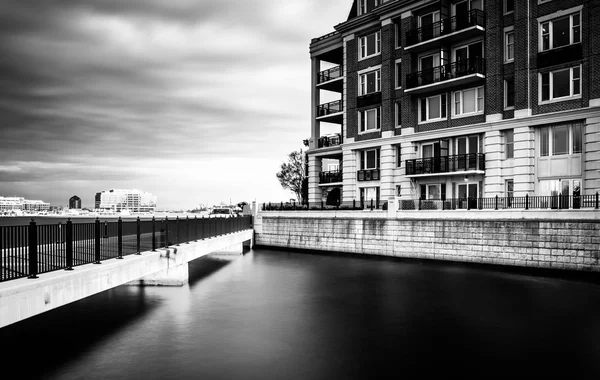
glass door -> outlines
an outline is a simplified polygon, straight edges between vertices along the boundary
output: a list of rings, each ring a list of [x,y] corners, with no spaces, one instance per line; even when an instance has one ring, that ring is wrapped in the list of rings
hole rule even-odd
[[[469,1],[462,1],[455,4],[454,7],[454,11],[456,26],[455,30],[459,30],[463,29],[467,27],[469,23]]]
[[[478,183],[466,183],[464,184],[458,184],[458,188],[459,208],[466,208],[475,209],[477,208],[478,188]]]
[[[429,13],[424,15],[419,18],[419,26],[421,29],[421,41],[425,41],[440,36],[440,29],[438,21],[440,21],[440,15],[439,10],[435,12]]]
[[[419,85],[424,85],[433,83],[435,79],[439,80],[439,71],[434,69],[440,65],[440,54],[435,54],[429,56],[421,57],[420,62],[421,80]]]

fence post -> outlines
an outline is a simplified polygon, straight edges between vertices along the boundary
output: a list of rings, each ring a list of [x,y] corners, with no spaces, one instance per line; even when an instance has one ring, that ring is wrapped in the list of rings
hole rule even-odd
[[[186,216],[186,244],[190,244],[189,241],[190,243],[189,231],[190,233],[189,224],[189,216]]]
[[[595,195],[595,209],[599,209],[599,192],[597,191]]]
[[[65,239],[63,237],[63,233],[62,224],[60,221],[58,224],[58,244],[61,244],[65,242]]]
[[[101,264],[100,259],[100,239],[101,231],[99,218],[97,216],[95,223],[95,249],[94,260],[95,260],[94,264]]]
[[[526,194],[525,199],[525,210],[528,210],[529,208],[529,196],[530,195]]]
[[[357,200],[353,199],[353,209],[356,209],[356,201]]]
[[[197,215],[195,215],[194,218],[194,241],[197,242],[198,238],[198,222]]]
[[[137,251],[137,255],[141,255],[141,222],[139,216],[138,217],[136,221],[136,231],[137,241],[136,240],[137,247],[136,245]]]
[[[121,217],[119,217],[118,222],[118,255],[117,259],[123,259],[122,253],[122,249],[123,245],[122,240],[123,235],[122,230],[122,221]]]
[[[165,225],[165,244],[164,248],[168,248],[169,244],[168,233],[169,228],[168,223],[168,217],[165,217],[165,221],[164,219]]]
[[[65,240],[66,246],[66,262],[67,268],[64,270],[73,270],[72,265],[73,267],[73,229],[72,222],[69,217],[66,223],[66,236]]]
[[[421,205],[422,200],[423,199],[419,198],[418,203],[418,210],[421,210],[422,204]]]
[[[156,251],[156,237],[155,222],[155,218],[153,215],[152,220],[152,250],[153,252]]]
[[[371,198],[370,203],[370,208],[372,212],[373,209],[373,198]]]
[[[498,210],[498,195],[496,195],[495,198],[495,210]]]
[[[325,209],[324,208],[323,202],[321,199],[321,210]]]
[[[175,240],[176,246],[179,246],[180,235],[179,220],[179,216],[177,216],[176,219],[176,235]]]
[[[467,210],[470,210],[471,209],[470,205],[471,207],[471,200],[468,196],[466,199],[467,203]]]
[[[28,249],[29,263],[29,274],[28,279],[34,279],[38,278],[37,273],[38,262],[37,247],[37,227],[33,217],[29,225],[28,238],[29,251]]]

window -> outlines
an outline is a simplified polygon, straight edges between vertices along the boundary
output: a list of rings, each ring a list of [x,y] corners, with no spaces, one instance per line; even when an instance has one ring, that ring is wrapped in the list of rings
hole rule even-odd
[[[400,102],[396,102],[395,105],[395,124],[396,128],[397,128],[401,127],[402,119],[401,104]]]
[[[358,11],[359,9],[359,15],[361,15],[369,12],[372,10],[376,7],[390,0],[359,0]]]
[[[397,167],[401,167],[402,165],[401,149],[401,145],[396,145],[396,149]]]
[[[368,131],[377,130],[380,128],[380,108],[376,108],[374,109],[370,109],[359,112],[359,118],[360,132],[364,132]]]
[[[395,61],[395,74],[396,82],[395,86],[397,89],[402,87],[402,72],[401,61],[400,59]]]
[[[397,21],[395,24],[395,47],[396,49],[400,48],[402,43],[401,34],[401,26],[400,22],[402,21]]]
[[[359,92],[360,96],[380,91],[380,70],[376,70],[360,75],[359,78],[359,85],[360,83]]]
[[[379,157],[380,149],[373,149],[360,152],[360,160],[361,160],[360,164],[361,170],[375,169],[379,168]]]
[[[365,206],[370,207],[372,203],[375,208],[375,204],[379,201],[380,188],[378,187],[367,187],[363,188],[360,188],[360,193],[361,201],[367,204],[368,205]]]
[[[557,18],[553,20],[542,22],[540,24],[540,51],[544,51],[556,48],[573,44],[580,43],[581,39],[580,33],[581,29],[580,13],[578,12],[573,14]]]
[[[514,31],[513,27],[510,27],[505,29],[504,40],[504,61],[506,62],[510,62],[514,61]]]
[[[581,92],[581,69],[580,65],[575,67],[553,71],[539,74],[540,82],[540,102],[551,101],[557,99],[580,96]]]
[[[483,112],[484,104],[484,91],[483,87],[475,88],[464,90],[454,92],[454,100],[453,115],[462,115],[478,113]]]
[[[504,0],[504,14],[506,14],[514,12],[514,0]]]
[[[514,107],[514,79],[513,77],[505,79],[504,82],[504,109],[513,109]]]
[[[447,118],[447,103],[446,94],[443,94],[434,96],[420,99],[419,107],[420,109],[420,122],[441,120]]]
[[[397,197],[401,197],[401,185],[396,185],[396,195]]]
[[[339,164],[337,163],[333,163],[335,164],[328,164],[328,171],[339,171]]]
[[[562,124],[540,128],[540,139],[540,157],[574,154],[582,153],[583,123],[571,123],[569,124]]]
[[[360,38],[360,59],[364,58],[379,54],[380,52],[380,46],[381,42],[380,40],[381,34],[379,31]]]
[[[510,198],[514,197],[514,180],[512,179],[508,179],[510,180],[506,180],[505,185],[506,197]]]
[[[511,130],[507,130],[503,131],[504,142],[505,148],[505,157],[506,159],[510,159],[514,158],[514,130],[510,129]]]
[[[445,184],[422,184],[420,187],[421,195],[421,199],[425,200],[436,200],[445,199]]]

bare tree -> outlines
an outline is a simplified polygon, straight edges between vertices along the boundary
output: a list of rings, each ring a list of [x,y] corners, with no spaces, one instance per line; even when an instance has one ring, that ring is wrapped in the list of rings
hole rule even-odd
[[[302,204],[306,203],[305,195],[306,191],[303,192],[303,186],[306,186],[305,181],[306,177],[305,164],[306,157],[304,152],[301,150],[291,152],[288,156],[288,162],[284,162],[281,166],[281,170],[276,175],[282,187],[291,191],[296,195],[296,199]]]

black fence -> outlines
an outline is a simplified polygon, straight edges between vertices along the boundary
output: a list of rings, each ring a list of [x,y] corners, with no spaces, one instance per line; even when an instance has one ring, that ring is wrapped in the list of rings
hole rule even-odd
[[[400,200],[399,205],[399,210],[507,210],[512,209],[527,210],[531,209],[540,210],[550,210],[569,209],[573,210],[584,209],[594,209],[598,210],[600,205],[600,195],[598,193],[589,195],[563,196],[564,195],[542,196],[500,197],[472,198],[451,198],[443,200],[426,200],[420,199]]]
[[[406,160],[406,175],[413,175],[435,173],[440,173],[466,171],[474,170],[485,171],[485,154],[479,153],[470,153],[472,154],[467,154],[416,159]]]
[[[486,75],[486,63],[485,59],[478,57],[474,57],[450,63],[445,64],[428,69],[412,73],[406,75],[407,87],[409,89],[453,79],[462,77],[473,74],[477,74]]]
[[[546,196],[499,197],[475,198],[448,198],[444,200],[399,199],[398,210],[508,210],[512,209],[519,210],[528,210],[532,209],[539,210],[568,210],[591,209],[600,210],[600,193],[588,195],[564,196],[560,195]],[[320,210],[324,211],[339,210],[387,210],[388,203],[379,199],[371,199],[367,201],[361,200],[353,200],[351,204],[337,204],[333,205],[322,202],[317,205],[310,205],[293,202],[270,202],[262,204],[262,211],[315,211]]]
[[[473,9],[467,12],[462,12],[455,16],[448,18],[410,30],[406,33],[407,45],[412,45],[450,34],[470,27],[476,26],[485,27],[486,19],[486,13],[478,9]]]
[[[144,220],[124,221],[120,218],[115,221],[97,221],[90,223],[74,223],[69,219],[65,224],[37,225],[34,220],[25,226],[0,226],[0,282],[24,277],[35,278],[40,274],[58,270],[72,270],[76,266],[93,263],[100,264],[103,260],[115,258],[120,260],[125,256],[182,244],[252,228],[252,216],[240,216],[225,218],[188,218],[182,219]]]

